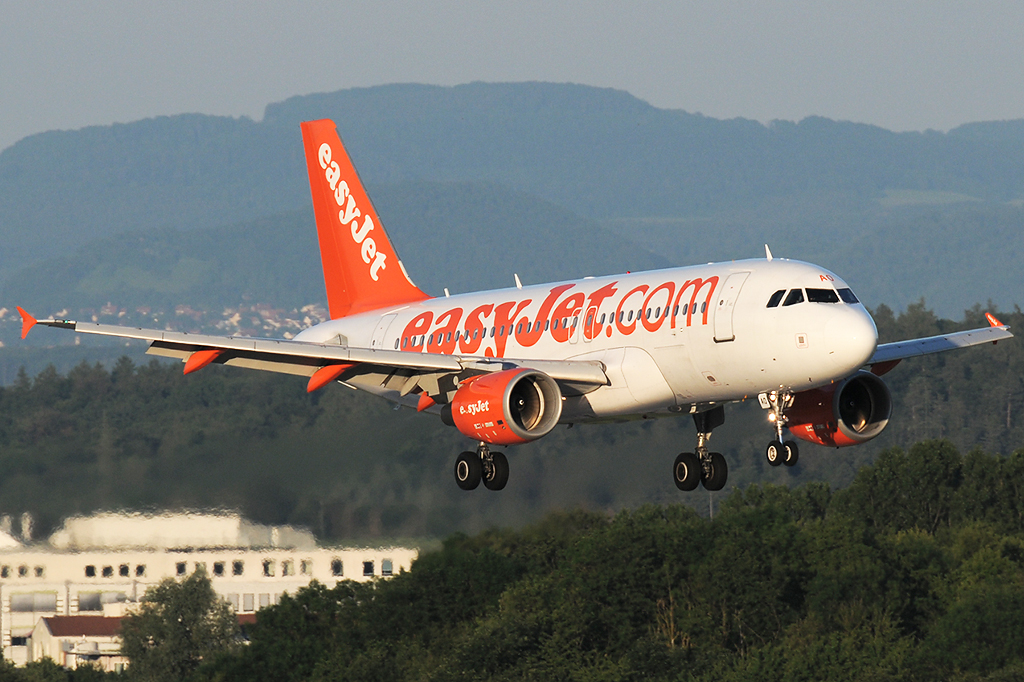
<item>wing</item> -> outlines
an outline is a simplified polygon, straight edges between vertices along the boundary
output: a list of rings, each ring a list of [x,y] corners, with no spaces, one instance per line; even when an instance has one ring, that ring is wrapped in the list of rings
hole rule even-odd
[[[519,367],[540,370],[560,383],[564,395],[582,394],[609,383],[602,363],[593,361],[520,360],[513,359],[455,356],[431,353],[407,352],[285,340],[194,334],[55,319],[37,320],[18,306],[23,322],[22,339],[35,324],[72,330],[77,332],[149,341],[148,354],[182,359],[185,363],[184,373],[190,373],[212,363],[311,377],[307,390],[313,391],[336,378],[373,391],[375,387],[389,391],[397,391],[400,396],[425,392],[436,396],[438,379],[443,376],[468,376]]]
[[[1008,330],[1008,326],[1003,324],[990,313],[985,313],[991,327],[976,329],[929,337],[879,345],[868,363],[873,373],[880,375],[892,369],[903,359],[989,343],[993,343],[1014,337]]]

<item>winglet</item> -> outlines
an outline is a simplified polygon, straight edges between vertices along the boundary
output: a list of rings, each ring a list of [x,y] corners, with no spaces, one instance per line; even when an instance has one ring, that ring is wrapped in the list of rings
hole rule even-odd
[[[31,328],[37,324],[37,319],[28,313],[21,307],[17,305],[17,309],[22,319],[22,331],[21,338],[25,339]]]
[[[985,316],[991,327],[1000,327],[1004,326],[995,316],[990,313],[986,312]]]
[[[771,252],[768,244],[767,243],[763,246],[765,247],[766,258],[769,262],[773,260],[773,256]]]

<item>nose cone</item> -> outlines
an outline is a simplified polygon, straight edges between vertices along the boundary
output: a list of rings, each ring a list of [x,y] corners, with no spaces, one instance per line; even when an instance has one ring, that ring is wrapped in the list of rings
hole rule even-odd
[[[830,363],[840,375],[845,376],[852,373],[864,365],[874,353],[877,345],[877,329],[869,313],[861,306],[844,306],[839,309],[834,310],[827,321],[825,329],[825,340]]]

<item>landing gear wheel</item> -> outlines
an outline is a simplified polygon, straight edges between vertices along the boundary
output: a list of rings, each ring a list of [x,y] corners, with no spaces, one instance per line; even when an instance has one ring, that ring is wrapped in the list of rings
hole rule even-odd
[[[783,463],[787,456],[786,446],[781,442],[776,440],[769,443],[766,449],[766,458],[770,466],[778,466]]]
[[[486,470],[483,475],[483,481],[484,485],[487,489],[495,491],[502,490],[507,484],[509,473],[509,466],[506,458],[502,452],[492,452],[490,466],[485,467]]]
[[[799,457],[799,451],[797,443],[792,440],[788,440],[783,443],[784,451],[784,458],[783,462],[786,466],[791,467],[797,464]]]
[[[683,491],[691,491],[695,489],[699,483],[701,478],[701,468],[700,463],[696,455],[692,453],[685,452],[679,454],[675,460],[673,471],[673,477],[677,488]]]
[[[454,471],[457,484],[462,490],[472,490],[478,487],[482,476],[482,464],[479,455],[474,452],[467,451],[460,454],[456,459]]]
[[[705,489],[709,491],[719,491],[725,486],[728,475],[728,467],[724,457],[721,453],[713,452],[709,454],[708,466],[705,474],[702,478],[702,483]]]

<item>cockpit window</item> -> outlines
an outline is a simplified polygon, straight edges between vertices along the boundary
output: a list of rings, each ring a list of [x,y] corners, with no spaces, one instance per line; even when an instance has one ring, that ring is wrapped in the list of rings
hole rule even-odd
[[[850,288],[842,288],[837,291],[839,296],[846,304],[855,304],[860,302]]]
[[[777,307],[785,294],[786,290],[779,290],[773,293],[768,302],[766,308],[772,308]]]
[[[802,289],[794,289],[790,291],[783,304],[783,307],[792,305],[800,303],[804,301],[804,298]]]
[[[807,298],[809,302],[816,303],[839,303],[839,297],[834,289],[819,289],[807,288]]]

